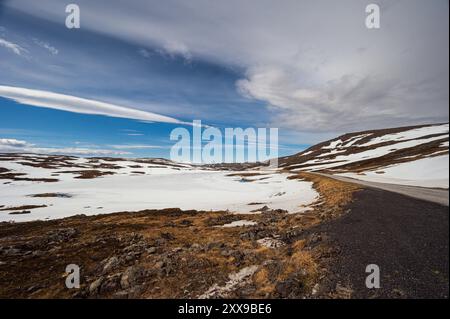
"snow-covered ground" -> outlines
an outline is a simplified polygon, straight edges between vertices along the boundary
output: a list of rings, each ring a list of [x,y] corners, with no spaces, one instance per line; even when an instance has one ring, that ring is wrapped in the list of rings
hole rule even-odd
[[[361,174],[351,173],[336,174],[366,181],[405,185],[426,187],[439,188],[449,188],[449,155],[443,155],[441,156],[431,157],[403,163],[391,165],[374,171],[365,171]]]
[[[385,142],[400,141],[411,140],[420,138],[424,136],[431,135],[440,135],[447,134],[448,136],[449,130],[449,124],[440,124],[442,125],[437,125],[417,128],[397,133],[389,134],[371,139],[369,142],[359,145],[360,147],[374,145]]]
[[[238,213],[248,213],[264,205],[274,209],[283,209],[291,212],[299,212],[318,198],[318,194],[312,187],[310,182],[286,179],[289,175],[275,172],[251,177],[229,176],[230,171],[209,171],[191,167],[181,168],[145,164],[140,168],[129,168],[137,162],[114,162],[114,164],[124,167],[119,169],[98,169],[102,171],[114,171],[115,175],[107,175],[91,179],[76,179],[77,174],[61,173],[61,171],[80,171],[80,168],[67,169],[69,168],[48,169],[25,166],[15,162],[0,162],[0,166],[18,172],[26,173],[27,177],[58,178],[59,182],[44,182],[14,181],[4,184],[5,180],[0,181],[0,206],[11,207],[26,205],[47,205],[47,207],[31,209],[29,214],[10,215],[10,211],[0,211],[0,221],[28,221],[60,218],[78,214],[92,215],[124,211],[133,211],[147,209],[175,208],[203,210],[227,210]],[[31,194],[60,193],[71,195],[71,197],[30,197]],[[78,159],[79,164],[83,164],[83,159]],[[133,173],[135,170],[145,174]]]
[[[368,131],[357,133],[349,133],[310,148],[305,152],[285,158],[280,165],[284,170],[297,171],[325,171],[330,174],[336,174],[366,181],[436,188],[449,188],[449,123],[431,125]]]
[[[415,147],[420,145],[439,140],[443,140],[443,136],[437,136],[423,139],[417,139],[400,142],[394,144],[383,146],[376,148],[356,153],[345,155],[339,155],[331,159],[321,159],[321,157],[337,154],[339,154],[339,150],[333,150],[329,152],[322,154],[316,158],[302,164],[307,165],[315,164],[311,166],[311,170],[327,169],[337,167],[347,164],[353,163],[367,159],[380,157],[399,150]]]

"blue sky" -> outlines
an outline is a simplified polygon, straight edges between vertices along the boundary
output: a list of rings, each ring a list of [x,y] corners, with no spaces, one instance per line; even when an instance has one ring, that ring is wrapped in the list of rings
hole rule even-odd
[[[349,1],[346,6],[323,10],[336,5],[328,1],[287,1],[281,5],[275,1],[232,1],[212,3],[204,0],[184,1],[77,1],[81,10],[81,29],[71,30],[64,27],[66,1],[46,0],[40,1],[8,0],[0,3],[0,134],[3,150],[20,149],[90,155],[167,157],[172,143],[168,137],[172,129],[196,120],[222,129],[226,127],[275,127],[279,129],[280,155],[294,154],[313,144],[345,132],[383,127],[448,121],[448,1],[437,1],[429,7],[415,1],[380,2],[383,14],[382,28],[375,33],[364,28],[364,1]],[[416,25],[405,23],[416,17]]]

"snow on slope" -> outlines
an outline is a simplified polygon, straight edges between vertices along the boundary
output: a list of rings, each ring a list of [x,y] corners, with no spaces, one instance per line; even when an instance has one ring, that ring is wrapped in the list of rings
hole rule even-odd
[[[449,180],[448,176],[449,172],[449,158],[448,154],[443,156],[431,157],[403,163],[391,165],[377,171],[365,171],[359,174],[353,173],[341,173],[340,175],[367,181],[405,185],[449,189]]]
[[[313,166],[313,170],[338,167],[344,164],[349,164],[357,162],[368,159],[377,158],[386,155],[395,151],[404,149],[411,148],[434,141],[442,139],[442,137],[438,136],[427,139],[423,139],[411,140],[388,145],[366,150],[361,152],[335,156],[332,161],[319,159],[315,159],[305,162],[305,164],[321,164]],[[346,151],[345,150],[339,151],[334,150],[317,156],[318,157],[328,157],[331,155],[338,154]]]
[[[449,124],[442,124],[444,125],[439,125],[423,127],[418,128],[404,131],[398,133],[388,134],[372,139],[368,142],[358,146],[362,147],[365,146],[374,145],[385,142],[400,141],[410,140],[422,138],[422,137],[436,134],[437,135],[448,134],[449,130]]]
[[[83,179],[75,178],[78,174],[69,172],[81,171],[79,167],[50,168],[32,167],[20,164],[21,160],[0,161],[0,166],[11,171],[26,173],[26,177],[58,178],[57,182],[44,182],[13,180],[0,183],[0,205],[0,209],[29,205],[47,205],[47,207],[31,209],[29,214],[10,215],[10,210],[0,211],[0,221],[24,221],[60,218],[78,214],[92,215],[124,211],[132,211],[148,209],[174,208],[204,210],[227,210],[238,213],[248,213],[265,205],[273,209],[283,209],[292,213],[303,211],[302,206],[312,204],[318,197],[310,182],[286,179],[290,174],[268,173],[243,178],[234,172],[226,171],[205,170],[187,165],[181,167],[151,163],[145,164],[122,160],[113,162],[118,168],[96,168],[103,172],[113,172],[115,174]],[[65,159],[64,163],[93,168],[88,159]],[[70,195],[70,197],[29,197],[35,194],[57,194]],[[111,161],[106,161],[99,159],[95,164],[111,165]]]
[[[366,180],[390,183],[430,187],[448,188],[448,181],[449,167],[448,163],[449,143],[449,124],[437,124],[420,126],[369,131],[356,133],[346,134],[335,139],[316,145],[301,153],[280,159],[280,165],[284,170],[297,171],[326,171],[330,173],[343,175]]]

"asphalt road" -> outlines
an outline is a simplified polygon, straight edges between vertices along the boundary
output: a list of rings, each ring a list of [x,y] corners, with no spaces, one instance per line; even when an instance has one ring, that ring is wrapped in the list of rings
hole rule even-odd
[[[355,194],[354,200],[347,208],[347,213],[340,217],[320,225],[316,231],[322,231],[326,233],[329,241],[338,248],[338,254],[332,265],[333,285],[340,283],[353,288],[353,298],[449,298],[449,208],[442,205],[413,198],[392,192],[371,188],[365,188]],[[377,264],[380,270],[380,279],[381,289],[367,289],[365,282],[367,274],[366,267],[370,264]]]
[[[440,204],[442,205],[449,206],[449,190],[432,188],[428,188],[412,186],[402,185],[383,183],[364,181],[352,178],[342,176],[319,173],[315,173],[320,175],[329,177],[337,180],[359,184],[368,187],[380,189],[427,201]]]

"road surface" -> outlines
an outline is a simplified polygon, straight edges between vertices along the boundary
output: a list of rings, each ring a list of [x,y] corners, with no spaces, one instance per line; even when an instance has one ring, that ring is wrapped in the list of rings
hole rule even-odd
[[[355,194],[354,200],[347,208],[347,213],[340,217],[320,225],[312,232],[325,232],[330,243],[337,246],[339,252],[330,269],[333,274],[330,285],[334,288],[338,282],[353,289],[352,298],[449,298],[449,216],[448,207],[438,204],[409,197],[396,193],[373,188],[365,188]],[[367,289],[365,282],[367,274],[366,267],[370,264],[378,265],[380,272],[380,289]]]
[[[445,206],[449,206],[449,190],[432,188],[426,188],[422,187],[401,185],[384,183],[374,182],[365,181],[347,177],[335,175],[326,174],[322,173],[314,173],[316,174],[332,178],[337,180],[359,184],[368,187],[375,188],[388,191],[431,202],[440,204]]]

